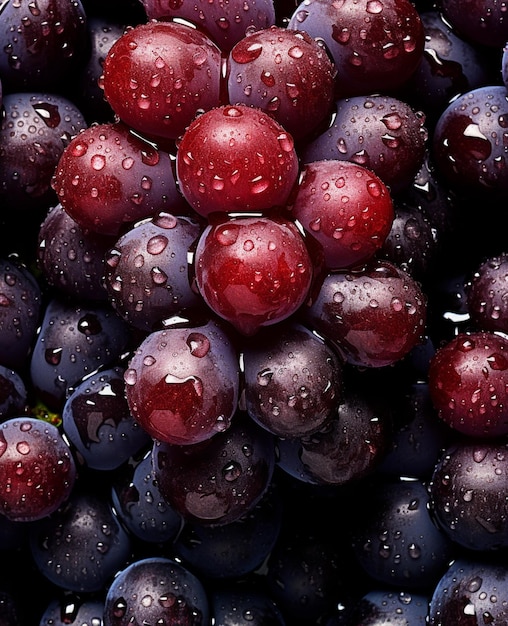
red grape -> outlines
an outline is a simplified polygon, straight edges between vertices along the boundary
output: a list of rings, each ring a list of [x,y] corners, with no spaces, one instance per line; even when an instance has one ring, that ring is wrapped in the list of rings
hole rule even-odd
[[[201,215],[207,216],[215,212],[249,212],[260,211],[285,204],[298,176],[299,164],[292,136],[272,117],[260,109],[243,104],[218,107],[202,114],[190,124],[179,143],[176,164],[177,179],[182,193],[192,207]]]

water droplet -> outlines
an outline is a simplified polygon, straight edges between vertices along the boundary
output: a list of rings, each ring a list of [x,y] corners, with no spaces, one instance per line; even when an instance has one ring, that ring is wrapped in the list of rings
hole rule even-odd
[[[236,63],[243,64],[249,63],[257,59],[261,55],[263,48],[262,44],[257,42],[253,42],[246,46],[241,45],[239,46],[235,46],[231,52],[232,58]]]
[[[147,243],[147,251],[149,254],[156,255],[161,254],[167,247],[169,242],[167,238],[163,235],[157,235],[150,238]]]
[[[267,368],[262,370],[257,374],[257,382],[260,386],[264,387],[268,385],[270,382],[273,376],[274,372],[270,369]]]
[[[223,467],[222,471],[222,475],[224,479],[228,482],[232,482],[238,479],[242,475],[242,470],[241,465],[235,461],[231,461]]]
[[[206,356],[210,349],[211,345],[209,340],[204,334],[197,332],[191,332],[187,338],[186,343],[189,348],[192,355],[198,358],[202,358]]]
[[[383,5],[381,1],[379,0],[368,0],[366,7],[367,12],[373,14],[378,14],[382,12],[383,10]]]
[[[217,228],[215,232],[215,238],[221,245],[226,246],[233,245],[237,241],[239,234],[239,230],[238,226],[233,224],[229,224]]]

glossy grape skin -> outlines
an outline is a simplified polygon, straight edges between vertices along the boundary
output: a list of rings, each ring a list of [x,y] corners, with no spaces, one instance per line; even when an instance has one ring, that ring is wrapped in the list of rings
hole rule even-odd
[[[371,396],[363,396],[346,384],[344,391],[329,422],[318,431],[302,437],[282,439],[278,441],[278,466],[290,475],[304,482],[315,485],[341,486],[352,484],[373,473],[383,458],[387,448],[391,431],[390,416],[387,410]]]
[[[132,535],[145,542],[154,543],[169,543],[176,539],[182,528],[182,518],[163,498],[153,475],[152,454],[151,445],[141,460],[133,460],[123,466],[112,481],[112,501],[116,514],[123,525]]]
[[[429,386],[432,400],[440,418],[456,431],[469,436],[484,438],[491,438],[508,434],[508,424],[504,403],[508,372],[508,338],[485,330],[468,333],[461,333],[440,347],[431,361],[429,372]]]
[[[357,270],[328,273],[321,283],[318,294],[312,303],[303,310],[306,319],[310,326],[330,340],[350,364],[366,367],[381,367],[393,364],[405,356],[422,340],[426,322],[426,298],[419,284],[408,274],[388,261],[374,260],[371,264]]]
[[[203,307],[203,301],[192,285],[191,269],[188,259],[194,244],[203,230],[201,223],[191,217],[174,215],[164,212],[135,224],[118,238],[104,256],[104,284],[110,304],[125,321],[139,330],[149,332],[160,328],[165,319]]]
[[[198,113],[220,105],[221,54],[219,48],[202,32],[188,25],[175,22],[152,21],[129,28],[111,47],[105,58],[101,83],[106,99],[117,116],[126,124],[144,136],[156,140],[174,140],[178,138]]]
[[[441,577],[455,553],[454,544],[438,527],[433,521],[428,510],[429,497],[425,484],[419,480],[375,479],[370,487],[366,487],[352,522],[351,541],[358,562],[368,575],[379,583],[391,586],[400,586],[409,590],[424,591],[432,587]]]
[[[0,362],[5,367],[11,368],[17,371],[24,367],[32,349],[43,309],[41,288],[35,277],[29,269],[13,258],[11,260],[0,258]]]
[[[163,210],[173,211],[182,204],[181,196],[176,185],[170,155],[135,134],[122,121],[93,125],[81,131],[66,147],[58,160],[51,184],[62,207],[83,228],[109,236],[118,236],[123,228]]]
[[[443,15],[456,31],[462,36],[476,45],[502,49],[508,39],[508,21],[505,14],[505,8],[494,0],[469,0],[465,3],[455,0],[442,0],[441,5]]]
[[[89,593],[101,591],[121,567],[125,566],[130,556],[131,544],[130,538],[113,513],[109,502],[98,489],[93,491],[78,488],[61,508],[32,527],[30,531],[30,547],[34,561],[42,574],[55,585],[61,588],[79,593]]]
[[[324,48],[305,32],[277,26],[273,26],[248,35],[235,44],[228,57],[228,96],[231,103],[241,103],[260,108],[275,118],[297,141],[310,136],[326,120],[332,111],[334,99],[334,67]]]
[[[490,85],[471,90],[456,98],[443,112],[437,121],[432,144],[434,160],[442,177],[455,189],[460,192],[506,193],[508,189],[508,176],[505,164],[504,139],[508,125],[508,97],[505,85]]]
[[[205,580],[234,582],[251,574],[261,567],[273,548],[280,532],[284,510],[281,501],[281,494],[272,487],[253,508],[238,519],[229,523],[216,526],[209,526],[200,522],[186,521],[172,547],[172,552],[190,569]]]
[[[312,262],[304,239],[293,221],[284,218],[260,216],[223,219],[211,224],[205,228],[197,243],[194,260],[196,284],[205,302],[216,314],[225,319],[243,335],[252,336],[262,327],[271,325],[286,319],[296,312],[305,301],[310,290],[313,273]]]
[[[123,320],[106,304],[77,304],[53,297],[47,304],[30,360],[30,377],[35,393],[52,409],[60,410],[65,402],[69,390],[85,377],[99,368],[111,366],[116,363],[128,346],[130,339],[129,329]]]
[[[226,54],[239,41],[249,33],[266,28],[274,24],[276,19],[275,6],[273,0],[249,0],[245,2],[234,2],[222,3],[217,1],[201,0],[194,4],[188,0],[141,0],[148,20],[159,20],[163,21],[178,18],[190,21],[209,36],[220,48],[222,52]]]
[[[66,212],[59,203],[49,209],[40,226],[37,241],[37,265],[47,284],[63,295],[76,300],[107,302],[108,296],[103,284],[105,254],[115,242],[113,237],[102,236],[99,232],[93,232],[83,228]]]
[[[62,600],[56,599],[50,601],[40,620],[39,626],[102,626],[102,620],[104,605],[102,601],[87,598],[82,599],[77,596],[71,596]]]
[[[62,95],[36,91],[7,93],[3,97],[3,111],[0,130],[0,197],[2,204],[2,212],[22,210],[26,212],[45,211],[55,202],[55,195],[51,187],[52,174],[65,148],[75,135],[86,127],[86,122],[82,113],[74,103]]]
[[[392,193],[397,193],[407,188],[412,183],[424,160],[428,136],[428,132],[425,126],[425,115],[421,111],[413,109],[410,105],[396,97],[375,94],[367,96],[357,96],[336,99],[334,115],[330,127],[304,146],[300,153],[303,162],[308,163],[328,159],[336,159],[350,161],[372,170],[390,189]]]
[[[429,608],[428,619],[429,626],[440,626],[444,624],[461,624],[461,626],[478,626],[485,624],[504,624],[508,619],[508,610],[505,598],[505,592],[508,581],[508,571],[505,564],[492,562],[481,557],[462,556],[453,562],[438,582],[432,594]]]
[[[234,522],[252,510],[266,493],[271,481],[275,464],[275,452],[274,437],[242,414],[237,413],[229,429],[205,441],[192,445],[180,446],[158,441],[154,442],[153,454],[154,474],[163,497],[187,520],[209,526],[218,526]]]
[[[414,593],[403,590],[399,592],[395,590],[373,590],[366,593],[360,600],[353,610],[351,620],[351,626],[382,626],[393,623],[399,626],[425,626],[428,609],[429,597],[421,593]]]
[[[337,69],[337,91],[343,97],[390,91],[404,84],[415,70],[423,54],[424,32],[420,18],[413,4],[404,0],[387,0],[362,3],[346,0],[339,3],[330,3],[323,0],[305,0],[299,4],[289,20],[289,27],[305,30],[313,37],[320,37],[328,48]]]
[[[246,342],[243,353],[245,406],[250,417],[270,432],[281,437],[300,437],[322,429],[331,417],[332,412],[342,395],[342,363],[337,354],[321,339],[299,324],[290,323],[278,325],[257,334],[252,341]]]
[[[483,260],[466,283],[465,288],[467,303],[467,308],[473,322],[478,329],[495,332],[508,333],[508,312],[506,286],[506,276],[508,272],[508,253],[503,253]]]
[[[23,415],[27,411],[28,395],[28,390],[24,380],[19,373],[7,367],[0,365],[0,421],[10,418]]]
[[[61,81],[65,81],[82,62],[82,52],[86,45],[86,15],[81,1],[47,0],[39,1],[36,8],[27,0],[18,2],[6,2],[2,7],[0,39],[0,73],[4,86],[11,91],[24,91],[28,89],[46,89],[50,92],[57,91]]]
[[[71,390],[62,409],[62,428],[68,439],[86,467],[98,470],[110,470],[118,468],[132,456],[150,443],[150,436],[139,426],[130,413],[125,396],[124,368],[119,367],[105,369],[90,375]]]
[[[507,455],[507,446],[504,442],[480,443],[466,440],[447,447],[436,465],[429,488],[431,512],[438,525],[453,542],[470,550],[481,552],[498,551],[508,547],[508,525],[505,512],[505,504],[507,497],[507,476],[508,472]]]
[[[9,418],[0,425],[0,512],[10,520],[28,522],[39,520],[51,514],[70,497],[76,478],[76,465],[69,446],[55,426],[29,416]]]
[[[104,626],[125,626],[136,624],[164,622],[184,626],[206,626],[209,622],[209,603],[204,586],[195,575],[173,560],[163,557],[147,557],[132,562],[118,573],[107,591],[104,616]]]
[[[173,444],[181,445],[194,444],[206,440],[229,427],[237,406],[240,385],[238,356],[229,330],[215,320],[207,320],[202,324],[168,328],[150,333],[142,342],[135,352],[125,373],[126,395],[131,412],[138,422],[153,438]]]
[[[315,239],[322,248],[325,267],[331,270],[341,269],[367,262],[381,248],[389,234],[394,218],[394,209],[391,194],[384,182],[369,169],[353,162],[330,159],[305,164],[289,207],[291,217],[302,225],[308,237]]]
[[[205,112],[192,121],[179,141],[176,162],[176,174],[183,196],[198,214],[207,217],[215,212],[239,213],[265,211],[275,206],[282,206],[286,203],[298,176],[299,164],[292,136],[275,120],[261,109],[243,104],[219,106]]]

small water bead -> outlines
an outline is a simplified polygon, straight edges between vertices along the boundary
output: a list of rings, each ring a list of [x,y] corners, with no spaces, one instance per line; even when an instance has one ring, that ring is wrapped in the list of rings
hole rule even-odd
[[[150,238],[147,243],[147,253],[154,255],[158,255],[162,253],[167,247],[169,243],[168,239],[163,235],[157,235]]]

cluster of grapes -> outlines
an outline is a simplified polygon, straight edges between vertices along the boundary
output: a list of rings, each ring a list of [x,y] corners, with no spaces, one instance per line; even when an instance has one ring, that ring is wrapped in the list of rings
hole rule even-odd
[[[496,0],[302,0],[108,0],[3,0],[0,4],[0,550],[0,626],[382,626],[453,626],[508,623],[508,290],[508,247],[502,226],[508,190],[508,13]]]

